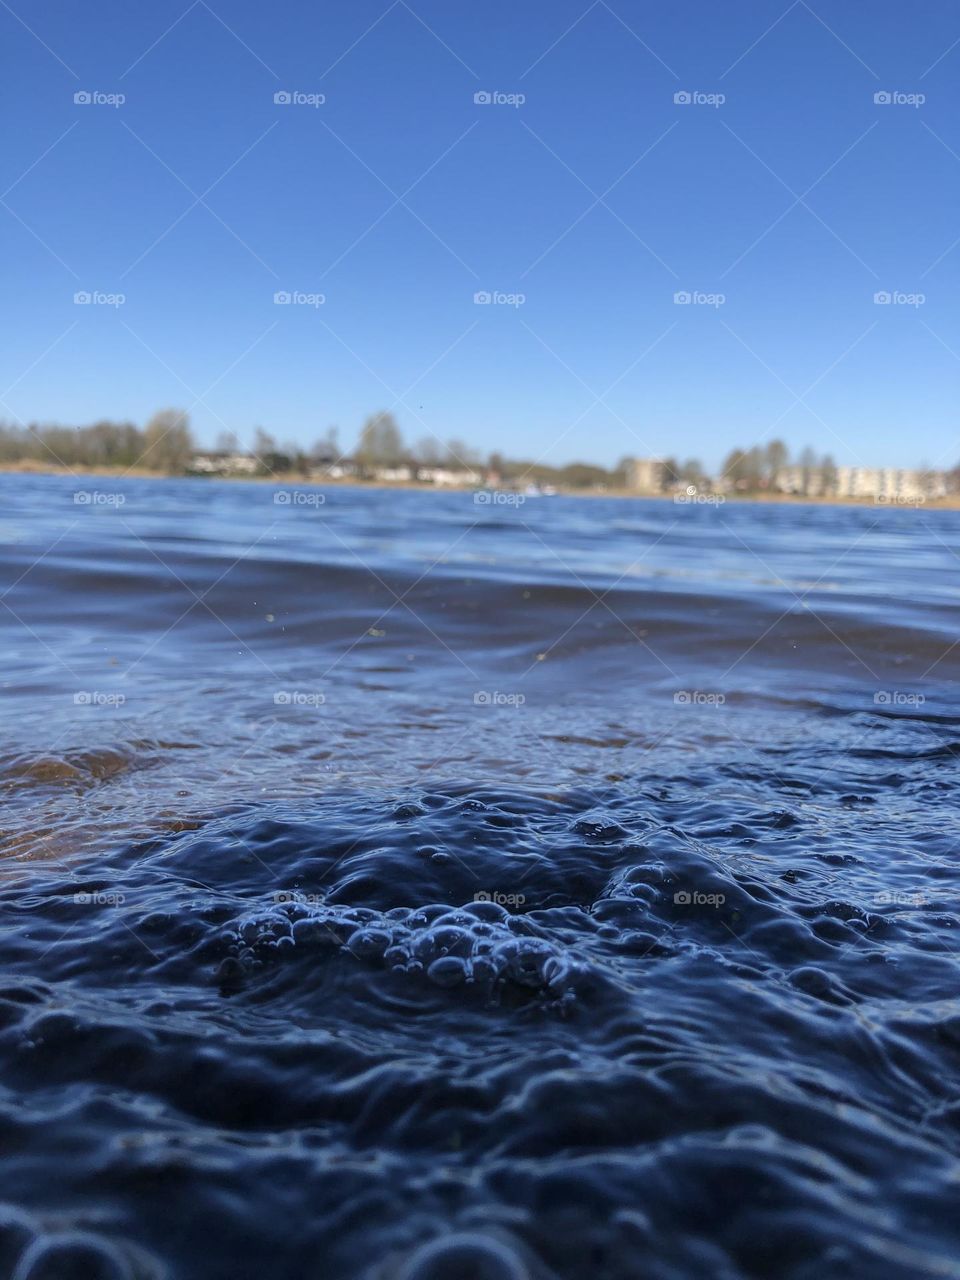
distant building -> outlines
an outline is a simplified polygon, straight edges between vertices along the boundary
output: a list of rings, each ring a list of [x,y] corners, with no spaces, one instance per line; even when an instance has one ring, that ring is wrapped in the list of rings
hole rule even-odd
[[[826,470],[821,467],[804,467],[792,465],[777,470],[771,486],[782,493],[812,497],[831,496],[870,499],[878,501],[909,501],[941,497],[949,492],[949,473],[911,469],[883,468],[856,466],[840,466]]]
[[[418,472],[418,479],[425,482],[440,486],[469,487],[479,485],[483,476],[476,470],[442,467],[419,467]]]
[[[315,459],[309,470],[309,478],[316,480],[328,479],[339,480],[354,477],[357,473],[357,467],[351,460],[344,458],[335,459],[331,458],[325,459]]]
[[[850,497],[875,497],[881,492],[881,469],[856,466],[838,466],[837,471],[837,491],[839,496]]]
[[[787,466],[779,469],[773,474],[771,487],[777,491],[788,494],[801,494],[803,490],[803,469],[797,466]]]
[[[933,498],[944,497],[954,491],[952,474],[940,471],[925,471],[920,473],[921,479],[924,489],[925,496]]]
[[[253,475],[259,470],[259,464],[256,458],[246,454],[211,451],[213,452],[193,454],[188,470],[191,474],[216,476],[235,475]]]
[[[663,462],[658,459],[642,459],[632,458],[627,461],[626,468],[626,483],[628,488],[641,493],[660,493],[664,487],[665,471]]]
[[[837,470],[837,495],[847,497],[861,497],[892,501],[899,500],[906,501],[942,497],[948,492],[947,475],[942,472],[907,469],[840,466]]]
[[[830,479],[822,467],[805,467],[797,465],[791,465],[777,470],[772,479],[771,488],[782,493],[815,497],[824,496],[834,490]]]
[[[413,469],[408,464],[398,466],[390,466],[374,467],[371,472],[375,480],[391,483],[402,482],[407,482],[413,479]]]

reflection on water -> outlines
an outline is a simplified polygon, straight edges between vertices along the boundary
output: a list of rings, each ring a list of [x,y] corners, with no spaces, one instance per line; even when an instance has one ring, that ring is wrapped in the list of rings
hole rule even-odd
[[[0,1211],[0,1272],[26,1280],[125,1276],[566,1277],[957,1276],[958,962],[956,610],[960,515],[939,511],[551,499],[493,508],[467,495],[327,489],[323,504],[278,502],[270,485],[97,480],[112,501],[75,503],[76,481],[5,477],[0,553],[3,686],[0,1034],[8,1205]]]

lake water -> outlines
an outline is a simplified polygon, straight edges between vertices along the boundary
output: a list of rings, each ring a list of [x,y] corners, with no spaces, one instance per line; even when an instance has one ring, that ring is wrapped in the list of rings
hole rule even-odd
[[[613,1280],[960,1276],[960,884],[956,771],[960,757],[960,513],[909,509],[493,496],[207,482],[1,476],[0,481],[0,643],[5,717],[0,768],[0,1113],[5,1181],[0,1218],[0,1274],[22,1280],[122,1279]]]

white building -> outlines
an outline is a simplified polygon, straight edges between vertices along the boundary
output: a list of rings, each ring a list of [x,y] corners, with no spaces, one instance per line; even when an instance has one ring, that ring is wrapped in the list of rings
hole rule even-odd
[[[386,466],[374,468],[373,475],[376,480],[390,483],[403,482],[409,482],[413,477],[412,469],[408,464],[398,466]]]
[[[837,470],[837,492],[839,496],[873,498],[879,501],[905,501],[944,496],[947,490],[945,473],[907,469],[840,466]]]
[[[236,453],[232,454],[213,452],[193,455],[189,469],[193,474],[207,475],[253,475],[258,471],[259,463],[257,459],[249,455]]]
[[[348,460],[342,459],[312,466],[309,471],[310,478],[317,480],[327,479],[338,480],[352,477],[356,475],[356,466]]]
[[[479,472],[466,469],[455,469],[443,467],[421,467],[418,471],[418,479],[439,486],[445,486],[468,487],[478,485],[482,478]]]

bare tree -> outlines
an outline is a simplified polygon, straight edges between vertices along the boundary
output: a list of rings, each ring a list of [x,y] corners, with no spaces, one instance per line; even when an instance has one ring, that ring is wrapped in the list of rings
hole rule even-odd
[[[768,484],[772,487],[776,484],[778,475],[787,465],[789,454],[786,444],[782,440],[776,439],[767,444],[765,452],[765,467]]]
[[[815,476],[817,465],[817,457],[814,451],[810,446],[806,446],[799,455],[798,464],[801,469],[801,490],[804,495],[808,495],[814,486]]]
[[[310,460],[316,464],[331,463],[338,461],[342,455],[339,443],[339,428],[335,426],[330,426],[323,435],[314,444],[309,453]]]
[[[434,436],[424,436],[419,439],[414,447],[413,453],[416,460],[420,465],[434,467],[439,466],[442,460],[442,451],[440,441]]]
[[[445,447],[443,460],[445,464],[453,469],[475,468],[481,465],[480,457],[477,451],[459,439],[453,438],[448,441]]]
[[[145,430],[142,464],[150,469],[179,475],[187,469],[194,451],[194,444],[190,428],[188,416],[184,410],[168,409],[154,414]]]
[[[389,412],[381,411],[367,419],[362,428],[356,454],[356,461],[366,473],[378,467],[400,466],[404,460],[404,446],[402,436],[394,418]]]

